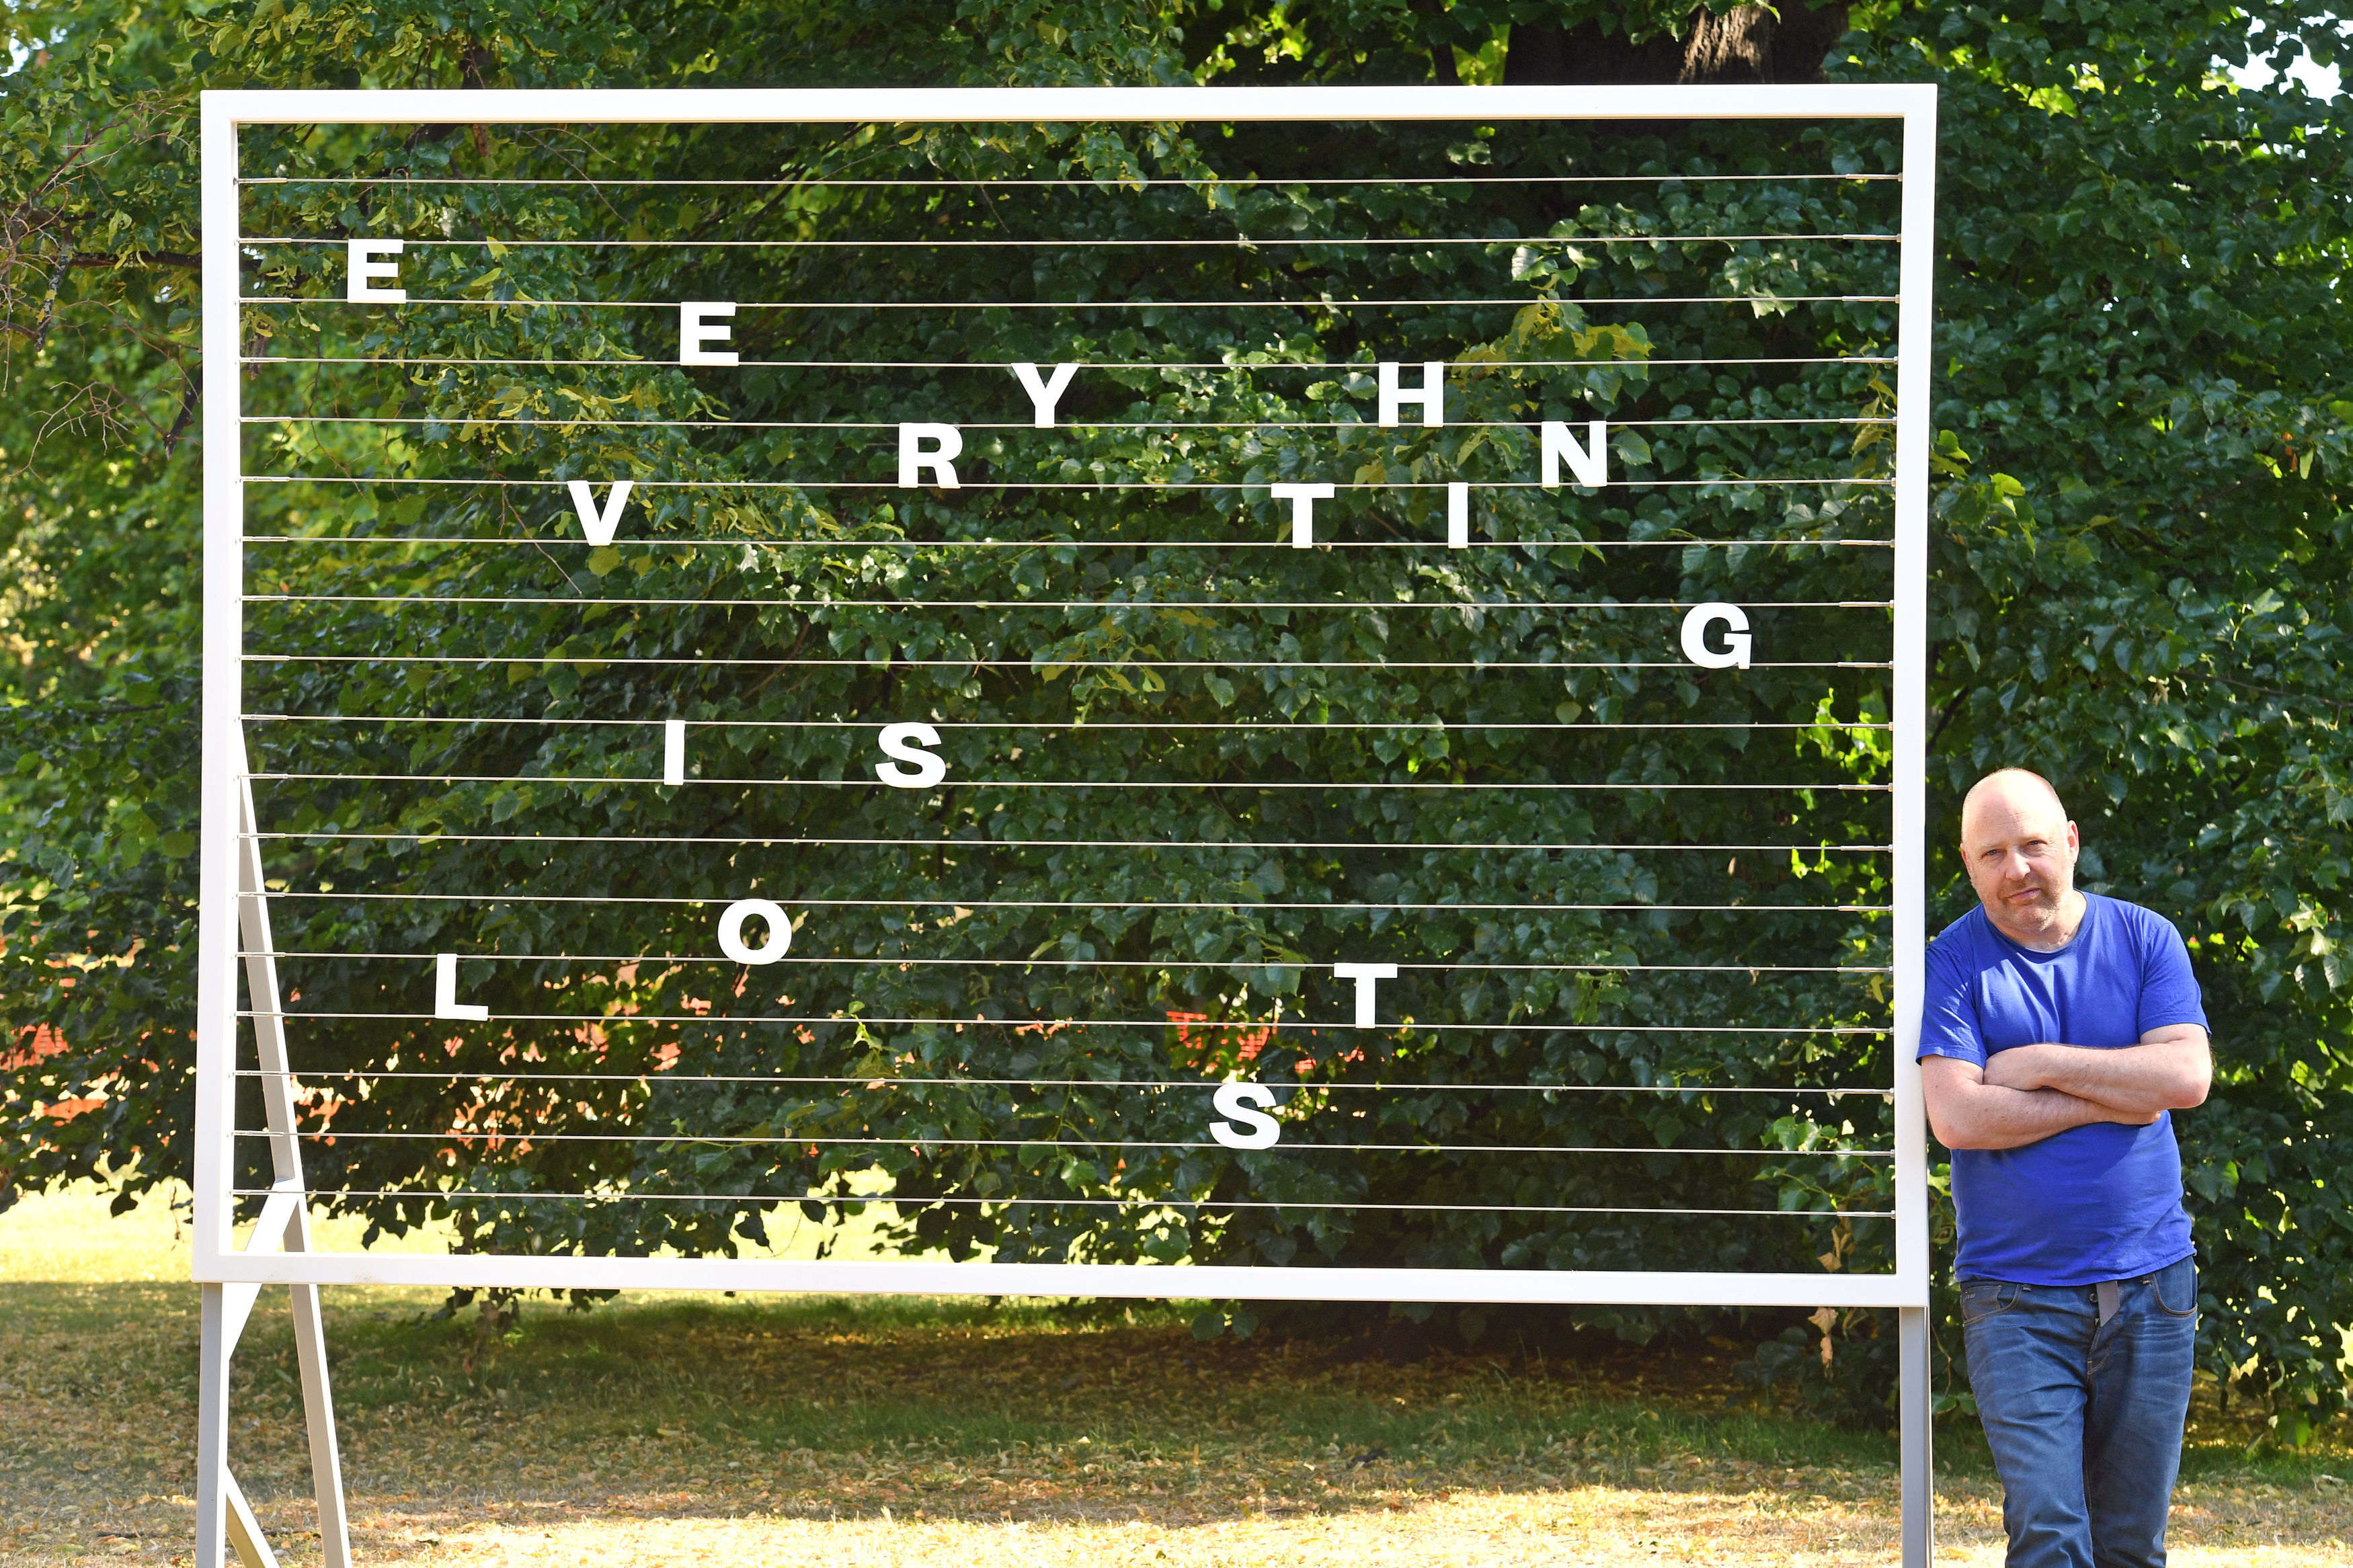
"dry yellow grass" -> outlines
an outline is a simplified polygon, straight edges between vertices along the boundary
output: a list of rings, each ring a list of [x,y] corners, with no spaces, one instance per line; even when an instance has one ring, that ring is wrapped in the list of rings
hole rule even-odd
[[[1454,1357],[1403,1368],[1244,1346],[1197,1347],[1168,1315],[1075,1320],[1034,1307],[702,1300],[636,1302],[583,1316],[535,1306],[514,1341],[478,1345],[468,1323],[431,1321],[432,1293],[340,1291],[329,1297],[339,1404],[359,1560],[448,1568],[638,1563],[1045,1565],[1179,1564],[1886,1564],[1895,1560],[1894,1478],[1883,1440],[1700,1403],[1690,1372],[1632,1356],[1567,1369]],[[168,1214],[158,1205],[111,1222],[100,1200],[77,1194],[19,1206],[0,1230],[0,1568],[98,1558],[186,1562],[190,1545],[195,1300]],[[2353,1563],[2353,1469],[2341,1443],[2315,1458],[2242,1461],[2201,1443],[2176,1509],[2176,1563],[2260,1568]],[[318,1561],[283,1313],[263,1314],[239,1356],[234,1451],[238,1472],[290,1565]],[[1989,1565],[2000,1561],[1998,1496],[1964,1432],[1949,1439],[1938,1504],[1943,1562]]]

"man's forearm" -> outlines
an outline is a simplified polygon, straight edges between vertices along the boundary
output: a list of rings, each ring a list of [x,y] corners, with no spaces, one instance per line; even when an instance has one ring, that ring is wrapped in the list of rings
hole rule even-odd
[[[1989,1058],[1984,1074],[1986,1084],[2020,1090],[2054,1090],[2129,1116],[2152,1118],[2161,1111],[2195,1106],[2204,1100],[2211,1076],[2211,1059],[2201,1031],[2196,1039],[2160,1040],[2114,1049],[2089,1048],[2058,1044],[2037,1044],[1999,1052]]]
[[[2017,1089],[1991,1084],[1975,1083],[1957,1086],[1958,1092],[1943,1098],[1935,1131],[1947,1148],[1993,1151],[2022,1147],[2079,1126],[2124,1119],[2119,1112],[2103,1104],[2054,1089]]]

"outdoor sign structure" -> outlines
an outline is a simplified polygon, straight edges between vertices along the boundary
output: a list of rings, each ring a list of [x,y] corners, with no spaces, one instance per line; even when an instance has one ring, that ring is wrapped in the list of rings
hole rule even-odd
[[[1917,1070],[1934,89],[1825,87],[207,93],[204,100],[206,726],[195,1269],[204,1293],[198,1562],[271,1559],[228,1468],[228,1360],[261,1286],[291,1286],[327,1562],[349,1560],[317,1291],[330,1284],[1029,1294],[1460,1304],[1748,1305],[1899,1310],[1905,1563],[1928,1557],[1926,1157]],[[908,1260],[813,1258],[767,1231],[890,1200]],[[391,1227],[454,1226],[448,1255],[316,1249],[312,1194]]]

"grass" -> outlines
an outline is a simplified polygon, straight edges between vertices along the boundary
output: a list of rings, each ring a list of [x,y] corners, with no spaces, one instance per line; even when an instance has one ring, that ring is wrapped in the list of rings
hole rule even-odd
[[[1197,1344],[1178,1307],[1074,1312],[1052,1303],[712,1296],[636,1298],[585,1314],[534,1302],[503,1338],[470,1319],[436,1319],[437,1292],[345,1289],[328,1293],[332,1367],[358,1561],[441,1565],[723,1562],[898,1564],[1617,1563],[1637,1557],[1723,1563],[1883,1563],[1895,1555],[1893,1444],[1729,1402],[1735,1351],[1599,1349],[1569,1363],[1501,1352],[1393,1365],[1302,1342]],[[113,1221],[92,1194],[22,1203],[0,1226],[0,1566],[103,1557],[188,1561],[196,1302],[169,1211],[156,1204]],[[2179,1564],[2316,1564],[2353,1560],[2353,1461],[2341,1431],[2306,1455],[2252,1454],[2209,1413],[2193,1434],[2174,1527]],[[287,1563],[318,1561],[293,1355],[283,1310],[267,1295],[240,1350],[233,1389],[235,1468]],[[1999,1500],[1975,1433],[1965,1424],[1938,1434],[1940,1562],[2000,1562]]]

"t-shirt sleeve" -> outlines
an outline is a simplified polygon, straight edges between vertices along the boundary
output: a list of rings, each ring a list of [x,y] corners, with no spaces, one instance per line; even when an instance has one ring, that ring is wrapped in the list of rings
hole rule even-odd
[[[2186,946],[2178,928],[2161,916],[2147,911],[2144,920],[2142,976],[2137,1027],[2140,1035],[2159,1027],[2186,1023],[2211,1028]]]
[[[1946,1056],[1983,1068],[1987,1058],[1982,1034],[1969,991],[1966,966],[1957,960],[1948,942],[1931,943],[1926,953],[1924,1007],[1918,1057]]]

